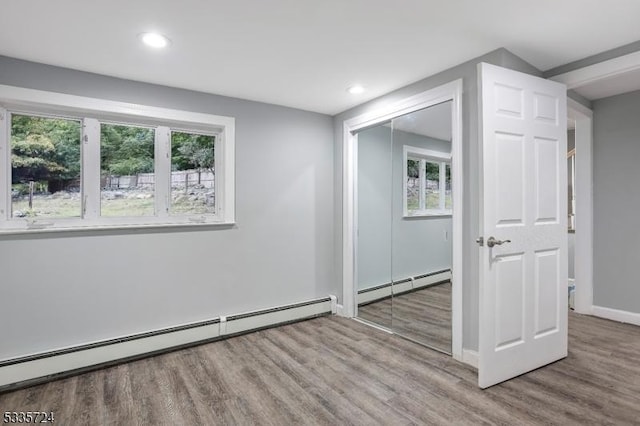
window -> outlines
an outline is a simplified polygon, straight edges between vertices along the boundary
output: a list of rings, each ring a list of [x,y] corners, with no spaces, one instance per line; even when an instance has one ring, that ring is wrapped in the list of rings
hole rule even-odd
[[[452,215],[451,170],[451,159],[450,154],[426,150],[416,147],[404,146],[404,217],[446,215]]]
[[[81,121],[22,114],[12,114],[10,127],[11,175],[11,218],[69,218],[81,216],[81,143]]]
[[[159,108],[4,86],[0,86],[0,160],[11,173],[0,173],[0,233],[30,232],[34,230],[63,230],[103,228],[232,224],[234,220],[234,118]]]
[[[101,180],[101,204],[100,213],[102,217],[115,216],[155,216],[154,196],[155,192],[155,166],[154,157],[155,137],[153,129],[129,125],[103,124],[101,126],[100,136]]]
[[[215,136],[183,132],[171,132],[171,152],[172,156],[171,171],[171,214],[176,215],[188,213],[193,214],[207,214],[215,212]]]

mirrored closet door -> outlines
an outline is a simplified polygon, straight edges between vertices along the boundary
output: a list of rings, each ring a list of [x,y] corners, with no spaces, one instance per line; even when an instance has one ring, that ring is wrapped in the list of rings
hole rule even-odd
[[[451,102],[446,102],[413,113],[395,118],[391,121],[358,132],[357,167],[357,283],[358,317],[416,342],[451,354],[451,275],[452,253],[451,134]]]
[[[358,132],[357,203],[357,217],[358,229],[356,263],[358,314],[359,318],[388,329],[392,328],[391,284],[392,270],[392,208],[392,132],[391,123],[387,122]]]
[[[451,166],[451,101],[392,119],[392,165],[393,169],[392,250],[392,330],[402,336],[446,353],[451,353],[451,309],[452,219]]]

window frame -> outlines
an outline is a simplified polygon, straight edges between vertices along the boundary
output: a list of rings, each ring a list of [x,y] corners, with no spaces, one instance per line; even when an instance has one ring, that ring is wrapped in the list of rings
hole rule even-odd
[[[229,226],[235,224],[235,119],[231,117],[121,102],[10,86],[0,85],[0,164],[4,165],[5,173],[0,173],[0,234],[79,230],[86,230],[189,226]],[[11,125],[11,114],[32,115],[81,120],[81,218],[11,218],[12,201],[10,188],[12,176],[10,141]],[[115,123],[155,128],[154,158],[155,188],[155,215],[143,217],[126,216],[114,217],[101,217],[100,170],[100,123]],[[215,174],[214,190],[216,195],[215,214],[195,214],[173,215],[169,212],[171,205],[171,131],[189,132],[214,136]]]
[[[403,217],[407,218],[418,217],[443,216],[452,216],[453,210],[445,208],[446,204],[446,166],[452,167],[452,158],[451,154],[426,149],[407,145],[403,145]],[[425,190],[426,170],[425,168],[426,162],[439,163],[439,209],[430,209],[426,208],[426,197]],[[408,185],[408,159],[416,159],[420,161],[419,178],[419,198],[420,208],[417,210],[409,210],[407,193]]]

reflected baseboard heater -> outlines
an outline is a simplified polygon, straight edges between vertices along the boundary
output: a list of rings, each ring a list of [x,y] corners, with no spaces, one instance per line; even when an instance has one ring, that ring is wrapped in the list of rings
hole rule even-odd
[[[334,295],[329,297],[288,305],[218,318],[107,340],[16,358],[0,361],[0,391],[6,391],[84,372],[169,351],[214,341],[254,331],[329,314],[336,313],[337,299]]]
[[[363,305],[391,297],[393,295],[398,295],[411,292],[431,286],[442,284],[451,280],[451,269],[439,271],[407,278],[391,283],[387,283],[373,287],[363,289],[358,291],[357,300],[358,305]]]

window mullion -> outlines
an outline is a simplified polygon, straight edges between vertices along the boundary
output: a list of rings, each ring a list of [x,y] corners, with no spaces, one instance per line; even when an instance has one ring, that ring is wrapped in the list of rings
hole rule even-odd
[[[101,167],[100,158],[101,153],[100,146],[100,121],[90,118],[84,118],[82,122],[81,163],[81,173],[82,217],[85,219],[97,219],[100,215],[100,179]]]
[[[171,184],[171,131],[169,127],[164,126],[160,126],[155,129],[155,152],[154,156],[155,165],[154,169],[155,177],[155,208],[156,216],[161,217],[165,217],[169,216]]]
[[[419,192],[419,210],[426,210],[426,160],[421,159],[419,165],[420,163],[419,172],[419,183],[420,187]]]
[[[445,210],[445,206],[446,180],[446,163],[441,161],[439,169],[439,207],[440,211]]]

